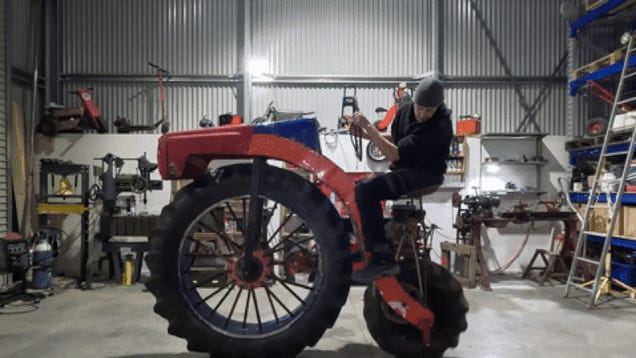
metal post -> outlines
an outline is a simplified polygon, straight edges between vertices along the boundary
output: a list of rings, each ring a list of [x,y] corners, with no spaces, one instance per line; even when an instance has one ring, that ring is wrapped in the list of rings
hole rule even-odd
[[[434,62],[433,67],[434,72],[443,78],[444,74],[444,57],[443,46],[442,46],[444,38],[443,34],[444,24],[443,20],[444,18],[444,0],[435,0],[432,4],[432,13],[436,15],[432,16],[434,40],[433,45]]]
[[[57,28],[57,0],[49,0],[44,3],[45,19],[45,32],[44,36],[46,37],[45,46],[45,74],[46,78],[45,85],[45,103],[56,102],[60,102],[59,93],[59,81],[58,72],[59,68],[58,63],[59,46]]]
[[[250,109],[252,80],[247,67],[251,52],[250,17],[251,19],[250,4],[249,0],[243,0],[238,2],[237,15],[238,20],[237,23],[237,67],[238,71],[241,75],[242,81],[237,87],[237,112],[243,118],[246,123],[250,121],[251,116]]]

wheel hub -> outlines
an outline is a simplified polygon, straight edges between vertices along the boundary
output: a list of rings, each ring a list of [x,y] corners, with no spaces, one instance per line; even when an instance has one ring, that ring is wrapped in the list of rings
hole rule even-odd
[[[258,287],[262,287],[265,279],[271,272],[270,263],[271,265],[271,259],[265,255],[262,249],[258,249],[250,256],[243,256],[230,264],[228,276],[229,275],[230,279],[234,280],[238,286],[244,289],[252,289]]]

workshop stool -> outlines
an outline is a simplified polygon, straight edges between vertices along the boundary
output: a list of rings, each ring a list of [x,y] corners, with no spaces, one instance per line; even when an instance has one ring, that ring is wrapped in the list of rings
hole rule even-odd
[[[474,245],[455,243],[445,241],[440,243],[441,253],[441,265],[451,272],[453,272],[450,267],[451,259],[451,252],[454,252],[457,261],[461,262],[462,269],[461,272],[453,273],[455,277],[463,287],[472,288],[476,287],[477,252],[477,251]]]
[[[102,250],[107,256],[109,263],[109,270],[110,278],[121,281],[123,264],[121,249],[126,248],[135,253],[134,270],[132,280],[133,283],[138,282],[141,276],[141,269],[143,262],[143,257],[149,248],[149,244],[146,238],[138,237],[140,238],[134,238],[138,241],[115,241],[112,239],[106,242],[102,243]]]
[[[532,277],[531,279],[535,280],[540,285],[544,285],[547,278],[566,278],[568,275],[568,268],[566,263],[562,256],[557,252],[551,251],[544,249],[536,249],[535,253],[523,273],[522,278],[528,278],[532,270],[540,270],[542,271],[536,280]],[[542,260],[545,266],[533,266],[533,265],[539,256]],[[558,268],[557,265],[561,265],[563,272],[553,272]]]
[[[407,200],[407,205],[395,204],[393,206],[394,213],[396,210],[413,208],[417,210],[422,210],[425,219],[426,212],[423,208],[423,202],[422,197],[432,194],[439,189],[440,185],[432,185],[434,186],[425,187],[408,193],[398,198],[398,200]],[[426,254],[430,255],[431,246],[425,247]],[[425,228],[425,223],[422,217],[421,223],[422,227]],[[418,200],[418,206],[415,206],[414,201]],[[400,248],[402,245],[402,240],[401,238],[399,246]],[[400,250],[398,249],[397,255]]]

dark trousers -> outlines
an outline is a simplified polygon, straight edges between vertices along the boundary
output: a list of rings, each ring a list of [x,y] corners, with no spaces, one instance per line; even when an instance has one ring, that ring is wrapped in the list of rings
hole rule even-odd
[[[432,186],[441,184],[444,178],[418,173],[405,169],[400,169],[394,171],[382,174],[372,178],[362,180],[356,184],[355,195],[361,218],[362,226],[362,231],[365,238],[365,249],[368,251],[382,251],[387,250],[390,246],[386,238],[384,228],[384,220],[380,202],[382,200],[393,200],[411,192]]]

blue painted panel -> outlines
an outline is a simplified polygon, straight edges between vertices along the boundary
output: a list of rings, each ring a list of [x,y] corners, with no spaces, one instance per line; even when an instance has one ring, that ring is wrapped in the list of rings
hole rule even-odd
[[[271,134],[290,139],[303,144],[308,147],[320,153],[321,153],[318,131],[319,126],[315,119],[302,118],[298,119],[276,122],[269,124],[257,125],[254,129],[254,134]]]

